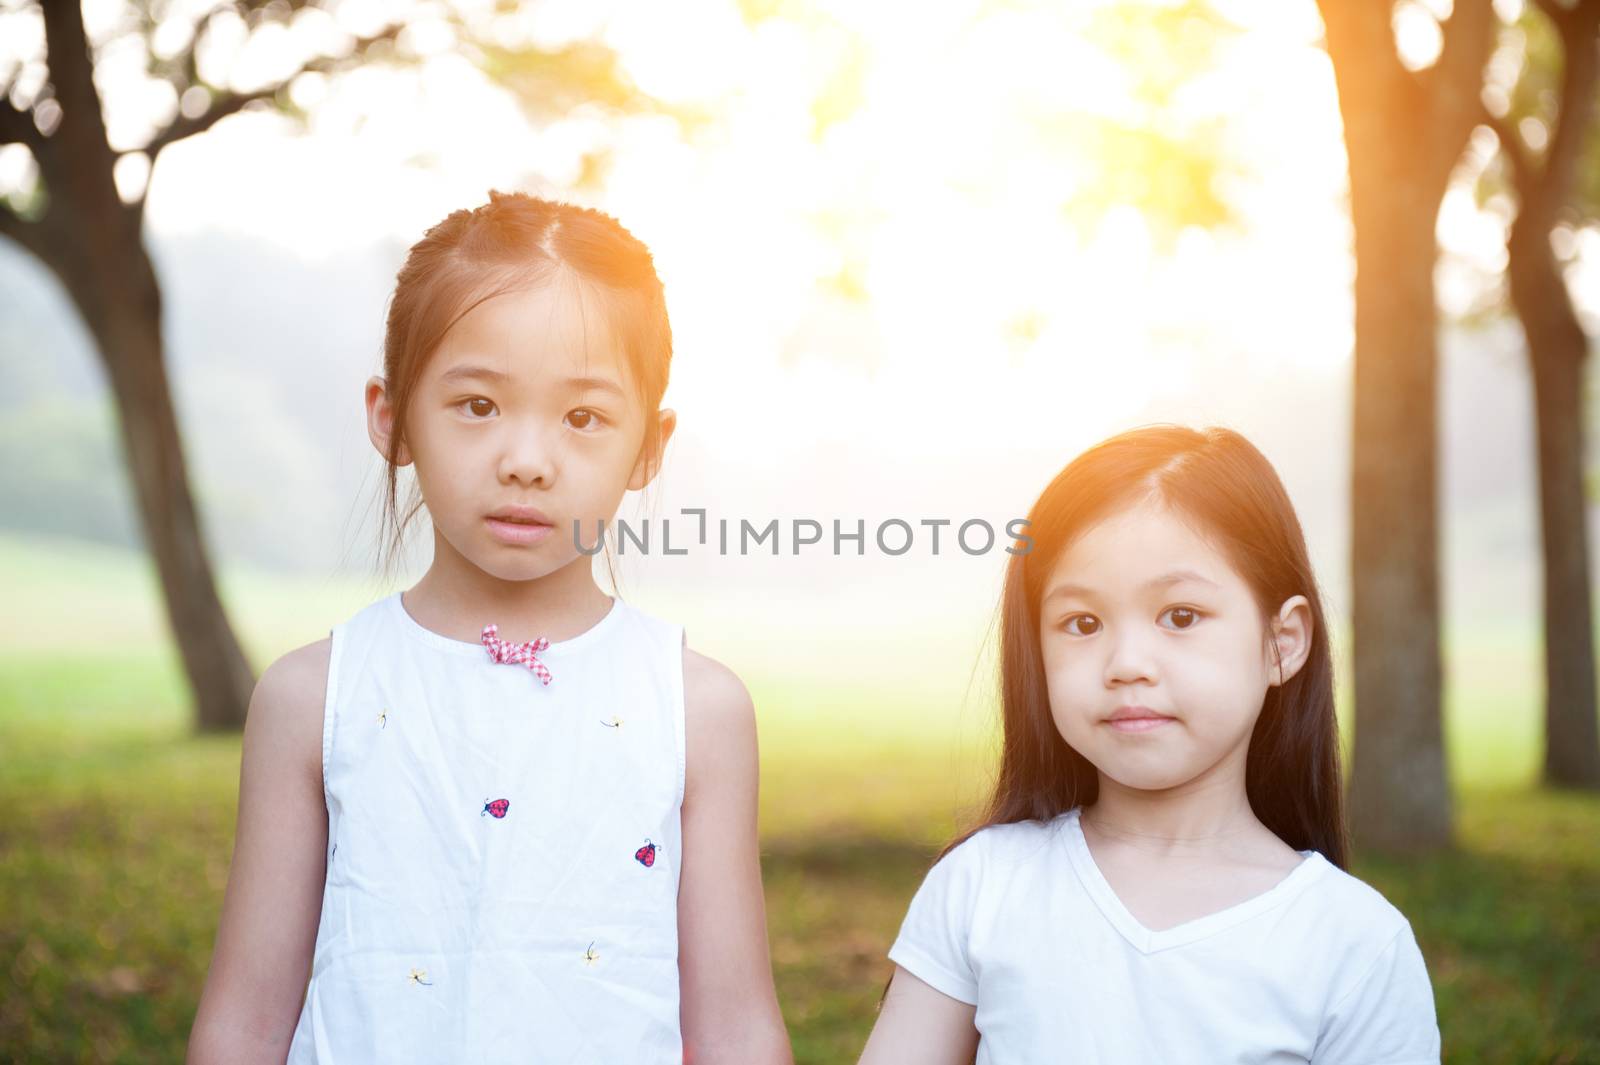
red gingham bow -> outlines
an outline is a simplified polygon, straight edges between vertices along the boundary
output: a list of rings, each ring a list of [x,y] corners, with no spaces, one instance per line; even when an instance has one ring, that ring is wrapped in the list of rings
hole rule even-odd
[[[544,685],[549,685],[552,679],[549,670],[535,655],[549,648],[549,641],[544,637],[522,643],[513,643],[497,638],[497,625],[490,624],[483,629],[480,639],[493,662],[509,664],[524,664],[537,675]]]

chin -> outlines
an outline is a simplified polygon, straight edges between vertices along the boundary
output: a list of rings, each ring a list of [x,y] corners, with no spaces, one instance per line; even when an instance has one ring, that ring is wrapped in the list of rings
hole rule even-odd
[[[564,563],[553,564],[543,561],[526,560],[520,564],[502,565],[495,575],[504,581],[534,581],[548,576],[564,567]]]
[[[1173,790],[1188,782],[1191,778],[1186,776],[1152,775],[1148,777],[1132,776],[1120,778],[1111,774],[1106,775],[1128,790],[1154,793]]]
[[[1170,763],[1141,765],[1128,763],[1125,759],[1109,759],[1094,762],[1097,769],[1103,776],[1128,789],[1153,792],[1169,790],[1189,782],[1200,774],[1201,769],[1184,766],[1174,767]]]
[[[485,551],[464,557],[482,572],[498,580],[509,582],[531,581],[544,577],[562,567],[566,563],[535,554],[526,550],[493,545]]]

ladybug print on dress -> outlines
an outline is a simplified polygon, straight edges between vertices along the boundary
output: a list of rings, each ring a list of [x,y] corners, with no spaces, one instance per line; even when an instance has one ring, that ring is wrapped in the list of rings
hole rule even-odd
[[[486,814],[491,815],[497,819],[503,819],[506,815],[509,808],[509,799],[501,798],[490,801],[486,799],[481,815]]]
[[[657,852],[657,846],[647,838],[644,845],[635,852],[634,858],[647,868],[653,867]]]

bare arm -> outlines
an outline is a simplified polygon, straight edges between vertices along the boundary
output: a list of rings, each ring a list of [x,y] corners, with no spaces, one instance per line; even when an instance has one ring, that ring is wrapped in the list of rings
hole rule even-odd
[[[750,696],[736,675],[718,663],[685,648],[684,671],[687,748],[687,775],[683,813],[683,849],[678,910],[680,952],[681,1022],[686,1059],[702,1065],[789,1065],[792,1058],[772,979],[757,842],[758,761],[754,711]]]
[[[975,1007],[943,994],[904,969],[897,966],[879,1015],[858,1065],[898,1065],[903,1062],[916,1062],[920,1065],[972,1065],[979,1037],[974,1025]]]
[[[285,1062],[308,980],[326,871],[327,815],[320,772],[323,710],[330,642],[324,640],[284,655],[261,676],[252,695],[243,736],[239,809],[232,862],[212,961],[188,1045],[188,1065]]]

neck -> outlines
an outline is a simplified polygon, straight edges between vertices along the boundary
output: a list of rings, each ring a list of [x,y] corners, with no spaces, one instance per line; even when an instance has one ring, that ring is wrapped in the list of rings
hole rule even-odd
[[[1085,809],[1081,818],[1100,834],[1164,849],[1207,848],[1228,840],[1236,840],[1263,829],[1247,801],[1242,758],[1229,757],[1210,771],[1186,783],[1168,789],[1141,789],[1124,786],[1101,772],[1097,802]]]
[[[419,623],[442,634],[466,642],[477,642],[484,625],[497,624],[500,638],[518,642],[544,636],[555,644],[585,632],[605,616],[612,604],[593,579],[592,557],[580,554],[569,563],[543,576],[522,580],[506,580],[486,572],[458,553],[436,529],[434,558],[426,574],[403,596],[406,609]]]

